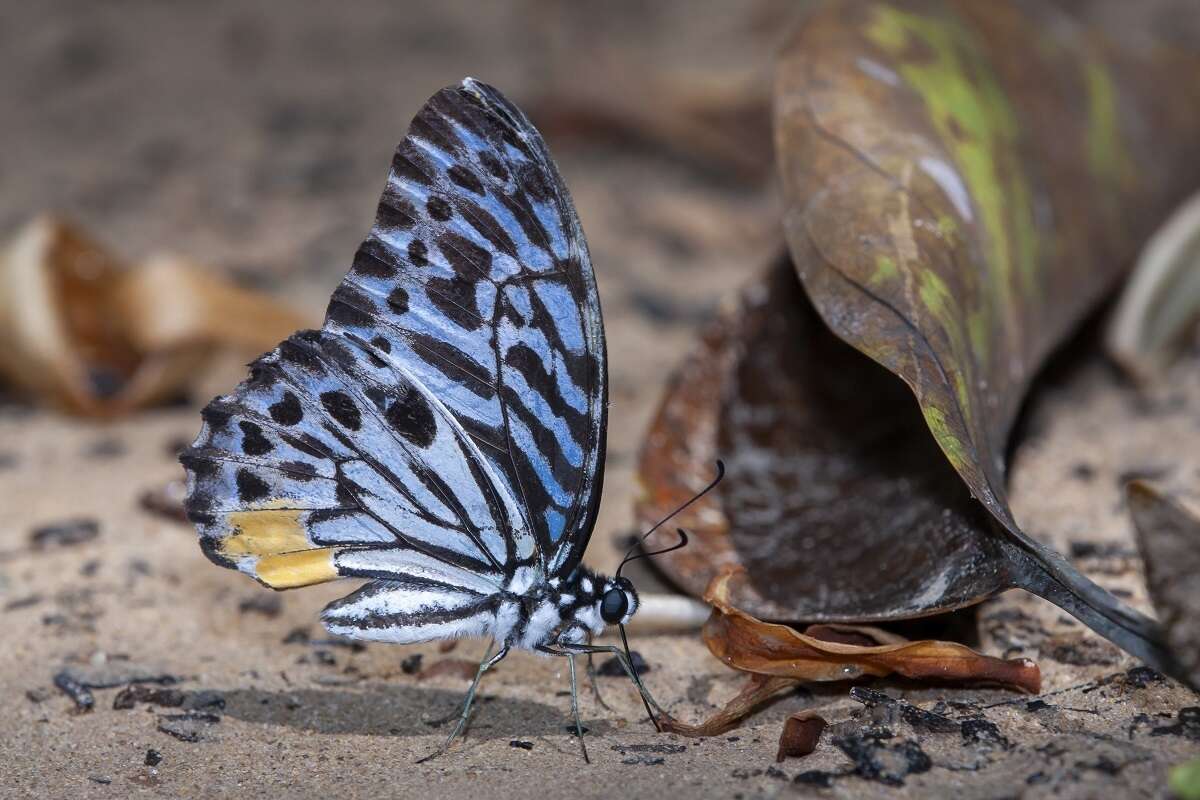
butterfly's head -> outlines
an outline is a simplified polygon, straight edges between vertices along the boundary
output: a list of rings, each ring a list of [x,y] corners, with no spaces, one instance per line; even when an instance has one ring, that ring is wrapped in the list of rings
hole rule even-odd
[[[607,625],[627,624],[637,610],[639,602],[638,596],[632,584],[627,578],[616,576],[605,581],[597,603],[600,617]]]

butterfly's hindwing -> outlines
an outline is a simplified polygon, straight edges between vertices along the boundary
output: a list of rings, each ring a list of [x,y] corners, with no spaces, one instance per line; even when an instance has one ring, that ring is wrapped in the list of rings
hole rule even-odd
[[[419,113],[396,153],[374,226],[330,303],[323,329],[297,333],[253,364],[250,379],[206,408],[201,434],[182,459],[189,472],[188,508],[209,557],[279,589],[344,577],[374,578],[374,582],[328,608],[324,621],[333,629],[368,638],[409,641],[480,633],[514,610],[497,600],[504,591],[525,591],[533,575],[565,575],[579,562],[594,523],[602,481],[606,408],[606,364],[599,302],[585,243],[573,206],[539,135],[521,113],[491,88],[470,80],[439,93]]]
[[[213,555],[281,589],[260,567],[275,568],[280,560],[302,564],[315,581],[341,576],[334,557],[340,548],[385,547],[417,549],[471,570],[503,572],[503,565],[532,558],[533,538],[511,530],[519,512],[480,477],[486,467],[475,448],[432,395],[393,366],[354,359],[353,342],[324,331],[299,333],[255,363],[252,377],[231,396],[214,401],[206,412],[202,435],[184,458],[193,479],[188,505]],[[327,560],[318,561],[316,554],[291,555],[306,550],[326,550]],[[304,576],[294,569],[285,575],[289,587]]]

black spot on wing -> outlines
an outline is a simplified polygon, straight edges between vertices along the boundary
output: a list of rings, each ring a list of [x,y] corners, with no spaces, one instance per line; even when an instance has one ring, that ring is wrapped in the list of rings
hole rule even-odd
[[[533,462],[532,454],[527,453],[515,445],[510,445],[510,449],[517,472],[521,477],[522,492],[535,527],[540,529],[544,524],[544,513],[547,508],[557,507],[545,486],[538,476],[538,471]]]
[[[494,217],[482,207],[472,202],[464,201],[460,203],[464,218],[498,251],[512,258],[517,259],[517,249],[511,237]],[[488,263],[490,268],[490,253]]]
[[[549,236],[536,215],[528,198],[525,193],[519,189],[511,194],[502,194],[498,199],[517,221],[526,240],[550,253]]]
[[[186,469],[194,474],[199,481],[204,481],[216,477],[220,472],[218,465],[210,458],[205,456],[203,452],[194,447],[186,450],[180,455],[180,462]]]
[[[462,142],[457,134],[443,116],[436,111],[437,100],[436,95],[427,106],[421,110],[413,120],[410,126],[410,136],[421,139],[448,154],[455,157],[461,156]]]
[[[436,436],[437,425],[433,410],[424,396],[414,389],[408,389],[403,395],[392,402],[385,412],[385,417],[389,424],[403,437],[418,447],[427,448],[432,444]]]
[[[311,434],[306,432],[298,436],[281,436],[289,445],[303,453],[318,459],[332,460],[334,456],[329,446]]]
[[[203,554],[213,563],[224,568],[236,569],[236,564],[233,560],[221,553],[220,548],[221,543],[219,539],[201,535],[199,544]],[[209,515],[200,515],[205,519],[191,519],[198,524],[211,524],[213,518]]]
[[[440,339],[424,334],[413,334],[412,341],[429,365],[446,377],[463,386],[481,398],[490,399],[495,396],[495,388],[491,381],[491,371],[463,351]]]
[[[535,162],[531,161],[521,164],[518,168],[518,179],[523,188],[539,202],[545,202],[551,199],[554,195],[552,188],[546,178],[544,169]]]
[[[299,342],[308,340],[303,338],[302,334],[298,334],[280,344],[279,349],[280,358],[285,362],[301,368],[314,374],[324,374],[324,368],[319,359],[308,347],[302,346]]]
[[[459,275],[449,279],[431,278],[428,282],[428,294],[430,302],[445,316],[459,326],[467,330],[479,329],[483,323],[477,304],[476,285],[478,281]]]
[[[307,516],[307,521],[311,527],[323,523],[335,520],[354,516],[358,512],[357,508],[342,508],[324,508],[311,511]],[[326,540],[315,538],[314,543],[321,544],[328,543]]]
[[[289,391],[285,391],[281,399],[267,408],[272,420],[282,425],[293,426],[303,421],[303,409],[296,395]]]
[[[361,427],[361,413],[349,395],[341,391],[327,391],[320,395],[321,404],[329,415],[344,428],[353,431],[358,431]]]
[[[502,162],[490,151],[485,150],[477,152],[477,157],[485,169],[495,178],[500,181],[507,181],[509,177],[508,171]]]
[[[359,506],[355,492],[362,492],[362,488],[345,476],[339,465],[338,472],[338,482],[335,491],[335,497],[340,508],[358,508]]]
[[[307,482],[317,477],[317,472],[315,467],[311,464],[307,462],[297,461],[285,461],[280,463],[280,468],[289,473],[291,477],[302,482]]]
[[[409,295],[406,289],[401,286],[396,286],[389,294],[386,301],[389,308],[398,315],[406,313],[409,309]]]
[[[397,176],[405,180],[424,186],[432,186],[431,171],[425,159],[411,142],[405,141],[400,146],[393,157],[392,166],[392,172]]]
[[[372,248],[360,247],[356,253],[352,267],[352,271],[357,274],[369,277],[388,279],[395,278],[397,271],[395,265],[383,259]]]
[[[519,342],[508,349],[504,356],[505,364],[521,373],[529,387],[538,393],[548,404],[553,414],[564,419],[575,441],[580,441],[584,438],[587,421],[585,414],[572,407],[561,394],[556,378],[548,371],[542,357],[525,343]],[[580,394],[586,394],[581,387]]]
[[[363,393],[372,403],[378,409],[383,410],[386,404],[388,397],[388,392],[384,387],[378,384],[371,384],[364,389]]]
[[[377,225],[386,229],[395,230],[406,230],[412,227],[419,218],[419,214],[408,198],[394,194],[390,186],[382,196],[376,212]]]
[[[342,283],[335,291],[327,308],[326,317],[340,324],[352,327],[368,327],[372,325],[374,319],[368,309],[372,309],[372,303],[364,294],[346,283]]]
[[[591,376],[597,371],[590,355],[572,353],[566,346],[559,331],[559,324],[581,325],[582,321],[575,312],[568,318],[561,314],[556,317],[554,312],[546,306],[532,284],[529,291],[532,316],[531,325],[542,333],[552,348],[561,355],[571,382],[578,386],[586,387],[591,385]]]
[[[552,425],[555,421],[543,419],[533,413],[511,387],[503,386],[502,395],[508,407],[510,414],[515,415],[529,430],[536,448],[550,467],[551,474],[560,486],[571,487],[577,477],[575,469],[568,461],[563,453],[563,436],[576,437],[574,433],[557,430]],[[529,474],[528,479],[540,483],[539,474],[535,471]]]
[[[223,431],[228,424],[232,414],[222,399],[218,398],[209,403],[201,412],[202,420],[214,431]]]
[[[245,503],[252,503],[267,497],[270,492],[270,487],[263,479],[243,467],[236,474],[236,483],[239,500]]]
[[[370,340],[370,344],[378,350],[386,354],[391,352],[391,344],[388,339],[381,336],[376,336]]]
[[[483,185],[473,172],[461,164],[456,164],[449,169],[447,174],[452,182],[476,195],[484,196],[485,192]]]
[[[454,215],[451,206],[444,198],[433,196],[427,199],[426,208],[430,216],[435,220],[442,222],[448,221]]]
[[[435,240],[439,250],[444,255],[455,274],[465,279],[476,281],[490,277],[492,266],[492,253],[465,237],[452,231],[445,231]]]
[[[423,241],[414,238],[409,243],[407,247],[407,252],[410,263],[415,266],[421,267],[427,265],[428,250],[427,246]]]
[[[239,426],[243,433],[242,442],[242,449],[245,454],[253,456],[261,456],[270,453],[273,449],[273,445],[263,433],[262,428],[254,422],[244,420],[239,422]]]

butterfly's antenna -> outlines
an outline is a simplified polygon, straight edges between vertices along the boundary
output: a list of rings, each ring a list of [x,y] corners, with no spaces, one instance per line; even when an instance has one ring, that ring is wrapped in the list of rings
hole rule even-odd
[[[624,624],[617,624],[631,675],[639,691],[649,718],[655,726],[656,730],[661,731],[661,727],[657,718],[651,710],[649,702],[646,697],[645,690],[636,676],[636,668],[633,662],[631,649],[628,640]],[[677,532],[680,540],[672,546],[657,551],[640,553],[631,557],[627,556],[621,566],[633,560],[655,556],[682,548],[688,544],[688,536],[684,530],[677,528]],[[616,573],[619,578],[620,575],[620,566]]]
[[[625,564],[641,558],[646,558],[656,556],[674,551],[686,546],[689,540],[686,532],[682,528],[677,528],[677,532],[679,536],[679,540],[671,546],[660,550],[647,552],[642,552],[631,556],[627,555],[617,570],[615,576],[620,577],[621,570]]]
[[[723,478],[725,474],[725,465],[719,458],[716,462],[717,474],[713,480],[699,492],[690,499],[675,509],[658,522],[631,544],[615,574],[620,577],[622,567],[628,562],[636,558],[631,556],[636,548],[642,544],[661,526],[712,490]],[[655,553],[642,555],[655,555],[682,547],[687,543],[687,536],[681,531],[683,542],[666,550]]]
[[[659,555],[679,549],[687,545],[689,536],[681,529],[677,529],[679,540],[676,544],[662,550],[634,555],[634,551],[641,545],[661,526],[712,490],[724,478],[725,468],[723,463],[719,458],[716,462],[717,474],[713,480],[693,497],[675,509],[654,525],[645,533],[635,540],[625,554],[615,573],[615,577],[620,577],[623,567],[631,561],[641,558]],[[648,716],[658,731],[663,730],[651,708],[645,690],[638,677],[632,659],[632,654],[624,625],[618,622],[618,628],[630,674],[638,689]]]

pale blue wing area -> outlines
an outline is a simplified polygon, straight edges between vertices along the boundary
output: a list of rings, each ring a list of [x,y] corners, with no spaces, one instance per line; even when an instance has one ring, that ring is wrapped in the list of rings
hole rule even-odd
[[[367,343],[376,360],[407,371],[438,398],[492,466],[505,494],[515,499],[527,529],[536,536],[543,564],[552,574],[572,570],[585,549],[598,510],[605,448],[606,358],[598,297],[586,245],[573,205],[542,140],[525,116],[493,89],[468,78],[461,86],[437,93],[419,114],[396,152],[374,226],[329,307],[326,328]]]

